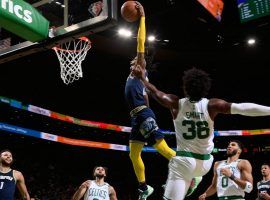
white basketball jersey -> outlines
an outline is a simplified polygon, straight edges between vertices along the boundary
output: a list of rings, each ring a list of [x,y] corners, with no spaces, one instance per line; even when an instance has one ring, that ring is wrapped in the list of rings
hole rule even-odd
[[[103,185],[99,185],[95,182],[97,181],[92,180],[90,186],[87,190],[87,191],[84,196],[84,200],[110,200],[109,187],[110,185],[107,183],[105,181]]]
[[[220,162],[218,165],[216,170],[217,174],[217,195],[218,197],[229,196],[240,196],[244,197],[245,194],[243,190],[232,180],[226,176],[225,176],[220,173],[221,168],[229,168],[236,178],[240,178],[241,174],[239,169],[237,166],[241,159],[239,159],[228,164],[226,160]]]
[[[204,98],[197,102],[191,102],[188,98],[184,98],[179,100],[179,107],[180,109],[176,119],[174,121],[174,125],[176,133],[177,147],[177,151],[187,151],[200,154],[210,154],[214,147],[213,139],[214,137],[214,123],[211,119],[208,113],[208,99]]]

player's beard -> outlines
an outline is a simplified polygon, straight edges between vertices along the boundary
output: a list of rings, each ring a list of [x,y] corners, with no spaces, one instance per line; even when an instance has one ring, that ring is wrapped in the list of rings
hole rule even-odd
[[[231,153],[227,152],[227,156],[230,157],[234,156],[235,155],[236,155],[238,150],[233,150]]]
[[[10,167],[12,163],[12,162],[9,163],[4,160],[1,160],[1,165],[4,167]]]
[[[100,179],[105,177],[105,175],[103,174],[97,174],[94,176]]]

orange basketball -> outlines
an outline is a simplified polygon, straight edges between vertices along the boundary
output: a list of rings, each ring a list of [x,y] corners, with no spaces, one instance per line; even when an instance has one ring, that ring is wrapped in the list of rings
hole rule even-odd
[[[128,22],[133,22],[139,19],[140,15],[139,12],[136,7],[136,2],[134,1],[127,1],[122,5],[121,10],[121,14],[124,19]]]

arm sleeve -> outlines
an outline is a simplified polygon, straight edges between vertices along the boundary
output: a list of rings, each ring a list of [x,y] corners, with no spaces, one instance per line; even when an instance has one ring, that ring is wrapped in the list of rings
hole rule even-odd
[[[145,18],[143,15],[140,19],[140,23],[137,37],[137,52],[142,53],[146,52],[145,51],[145,47],[146,31],[145,22]]]
[[[265,116],[270,115],[270,107],[260,105],[252,103],[242,103],[236,104],[238,103],[232,103],[231,106],[231,114],[238,114],[248,116]]]

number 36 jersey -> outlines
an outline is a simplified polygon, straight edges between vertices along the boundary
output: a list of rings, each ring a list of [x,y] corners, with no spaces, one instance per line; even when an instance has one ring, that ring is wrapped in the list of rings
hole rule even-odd
[[[179,111],[177,116],[174,120],[174,125],[176,133],[177,147],[177,151],[186,151],[201,154],[210,154],[214,147],[213,139],[214,137],[214,123],[211,119],[208,112],[208,105],[209,99],[204,98],[197,102],[192,102],[187,98],[183,98],[179,100]]]

